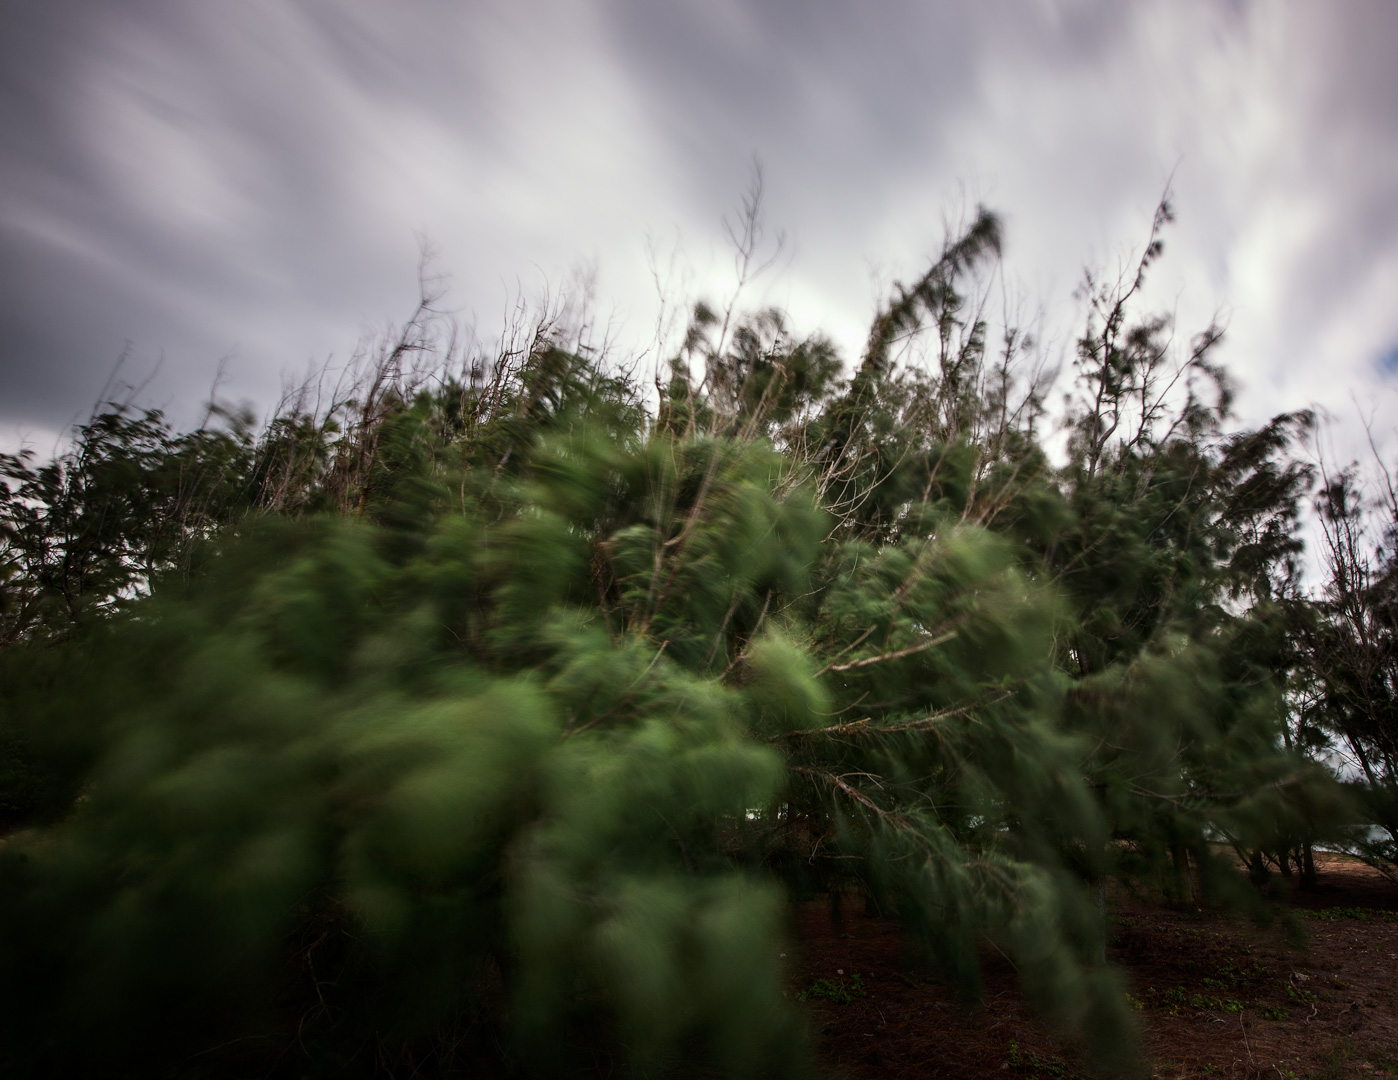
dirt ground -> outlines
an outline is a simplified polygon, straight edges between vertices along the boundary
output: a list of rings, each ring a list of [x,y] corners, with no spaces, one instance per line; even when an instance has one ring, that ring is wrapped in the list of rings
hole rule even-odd
[[[1127,895],[1114,897],[1109,957],[1127,973],[1151,1076],[1165,1080],[1205,1077],[1278,1077],[1282,1080],[1337,1080],[1398,1074],[1398,887],[1361,863],[1338,856],[1321,856],[1319,890],[1291,894],[1304,941],[1277,924],[1265,929],[1235,915],[1183,913]],[[799,944],[792,975],[819,1035],[820,1055],[833,1074],[864,1080],[922,1077],[1066,1080],[1087,1075],[1080,1055],[1030,1014],[1018,991],[1013,969],[1004,960],[987,961],[984,1000],[976,1007],[961,1006],[950,988],[909,974],[904,943],[895,923],[861,916],[858,906],[848,903],[841,934],[832,927],[828,903],[805,904],[798,917]]]

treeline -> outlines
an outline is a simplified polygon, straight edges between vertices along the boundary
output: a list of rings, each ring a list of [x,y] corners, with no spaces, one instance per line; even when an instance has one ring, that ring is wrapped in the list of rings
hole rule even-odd
[[[430,291],[401,332],[331,386],[288,396],[268,424],[222,409],[192,432],[129,404],[99,410],[54,460],[0,457],[0,814],[0,1058],[17,1075],[95,1066],[115,1075],[579,1074],[784,1075],[808,1071],[806,1035],[783,974],[788,904],[822,894],[901,919],[922,963],[976,994],[979,950],[987,941],[1011,957],[1039,1008],[1087,1041],[1103,1069],[1130,1067],[1133,1029],[1117,973],[1103,961],[1105,883],[1157,888],[1177,905],[1238,904],[1266,917],[1271,873],[1314,877],[1314,845],[1348,846],[1392,874],[1398,866],[1394,493],[1370,506],[1354,469],[1323,475],[1306,452],[1315,420],[1305,411],[1237,430],[1215,328],[1177,350],[1169,320],[1137,308],[1170,211],[1162,204],[1139,267],[1120,282],[1092,282],[1066,415],[1051,421],[1031,341],[986,316],[986,274],[1000,254],[1000,223],[982,211],[915,282],[895,287],[852,366],[821,335],[800,336],[780,311],[695,306],[680,345],[652,382],[622,371],[555,311],[483,354],[458,347]],[[1309,588],[1300,575],[1302,514],[1316,507],[1328,578]],[[1066,465],[1044,451],[1067,423]]]

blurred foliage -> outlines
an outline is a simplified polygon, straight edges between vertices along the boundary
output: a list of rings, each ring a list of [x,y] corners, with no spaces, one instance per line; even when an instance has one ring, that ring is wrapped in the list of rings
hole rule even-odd
[[[1295,451],[1313,421],[1303,413],[1233,432],[1212,328],[1176,356],[1167,320],[1135,314],[1132,301],[1160,246],[1163,207],[1134,280],[1094,283],[1068,411],[1068,463],[1054,467],[1044,446],[1048,376],[1032,367],[1033,340],[1011,327],[991,335],[985,273],[1000,249],[999,220],[984,212],[876,316],[866,352],[849,375],[827,338],[794,336],[781,312],[698,307],[653,399],[554,314],[516,332],[490,359],[464,356],[434,330],[434,297],[321,403],[292,395],[265,426],[224,410],[192,434],[125,406],[99,412],[52,462],[0,458],[0,811],[11,831],[0,849],[0,1056],[17,1076],[77,1068],[146,1075],[787,1075],[810,1071],[807,1035],[781,962],[790,901],[861,894],[868,910],[899,918],[925,958],[974,997],[983,943],[1011,956],[1035,1005],[1087,1041],[1101,1069],[1130,1068],[1134,1026],[1119,974],[1104,962],[1104,882],[1163,888],[1177,904],[1235,900],[1261,908],[1217,849],[1230,842],[1261,878],[1355,820],[1353,803],[1316,757],[1346,721],[1297,712],[1307,678],[1324,680],[1333,718],[1345,676],[1315,666],[1332,616],[1299,594],[1297,523],[1313,477]]]

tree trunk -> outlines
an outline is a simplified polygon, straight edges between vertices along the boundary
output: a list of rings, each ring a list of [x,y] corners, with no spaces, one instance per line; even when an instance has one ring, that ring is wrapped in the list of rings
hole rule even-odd
[[[1311,890],[1318,888],[1318,879],[1313,854],[1312,845],[1308,839],[1302,843],[1301,852],[1302,859],[1301,870],[1301,888]]]
[[[1096,952],[1096,960],[1099,965],[1106,965],[1106,944],[1108,935],[1106,909],[1106,880],[1105,875],[1098,880],[1096,887],[1096,905],[1098,913],[1099,935]]]
[[[829,912],[833,931],[837,937],[845,937],[845,930],[842,905],[842,889],[836,886],[830,889],[828,894],[829,906]]]
[[[1182,843],[1172,842],[1169,849],[1173,872],[1173,885],[1170,898],[1171,906],[1182,909],[1193,900],[1193,891],[1190,879],[1187,851]]]

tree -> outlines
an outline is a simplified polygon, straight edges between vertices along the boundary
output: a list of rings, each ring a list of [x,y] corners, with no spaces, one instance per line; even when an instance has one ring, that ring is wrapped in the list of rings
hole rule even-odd
[[[94,618],[147,591],[158,575],[186,564],[198,543],[245,503],[238,485],[247,467],[251,444],[247,420],[236,416],[227,428],[177,433],[158,410],[135,411],[128,404],[112,404],[75,430],[72,448],[36,469],[32,451],[0,455],[0,643],[11,643],[31,636],[64,637]]]
[[[1078,681],[1069,703],[1099,747],[1087,768],[1104,800],[1116,846],[1136,874],[1153,865],[1178,903],[1197,903],[1189,868],[1191,858],[1210,892],[1229,889],[1233,868],[1215,856],[1211,840],[1226,837],[1260,876],[1262,852],[1290,846],[1292,836],[1331,818],[1336,806],[1324,773],[1285,742],[1286,686],[1296,662],[1287,645],[1284,601],[1296,584],[1300,506],[1311,485],[1311,470],[1293,456],[1314,421],[1309,413],[1281,414],[1256,431],[1227,432],[1232,389],[1213,356],[1223,338],[1216,324],[1192,338],[1182,358],[1173,358],[1171,320],[1132,309],[1150,267],[1163,251],[1162,229],[1173,217],[1167,194],[1156,213],[1148,241],[1133,272],[1110,286],[1088,278],[1089,324],[1078,346],[1078,389],[1070,411],[1070,462],[1063,479],[1073,515],[1045,552],[1045,565],[1069,595],[1076,619],[1065,635],[1063,661]]]
[[[1353,467],[1327,477],[1317,502],[1327,575],[1321,599],[1297,619],[1298,636],[1312,677],[1306,687],[1306,733],[1318,748],[1339,749],[1345,773],[1358,794],[1362,812],[1348,839],[1356,851],[1391,877],[1398,866],[1398,565],[1393,554],[1398,528],[1398,505],[1385,470],[1381,496],[1374,504],[1366,499],[1357,470]]]
[[[794,334],[780,313],[696,310],[652,417],[637,387],[550,315],[491,358],[463,361],[430,327],[431,299],[321,407],[293,397],[259,435],[113,426],[96,460],[129,463],[130,492],[161,492],[175,450],[220,463],[197,506],[70,484],[77,519],[103,523],[88,613],[52,635],[27,621],[0,655],[0,722],[50,778],[47,807],[0,850],[0,1020],[13,1070],[93,1052],[146,1071],[237,1041],[235,1066],[348,1074],[386,1063],[445,1072],[472,1058],[531,1073],[586,1072],[605,1056],[637,1072],[800,1073],[807,1060],[800,1016],[782,992],[783,901],[823,893],[901,918],[928,961],[975,993],[978,945],[989,939],[1016,961],[1032,999],[1114,1065],[1128,1061],[1132,1027],[1117,974],[1103,962],[1102,882],[1172,867],[1177,895],[1188,892],[1190,856],[1219,890],[1229,880],[1208,841],[1223,832],[1246,850],[1274,850],[1321,779],[1281,745],[1285,677],[1267,604],[1295,551],[1296,501],[1307,477],[1285,454],[1303,419],[1284,417],[1258,432],[1225,433],[1226,404],[1195,395],[1196,374],[1222,385],[1207,336],[1183,362],[1178,409],[1161,383],[1164,323],[1130,323],[1130,285],[1081,345],[1085,390],[1069,467],[1055,470],[1039,442],[1044,382],[1020,366],[1025,337],[1005,327],[993,359],[982,272],[999,252],[999,222],[982,211],[911,287],[899,287],[874,320],[865,354],[847,382],[826,339]],[[5,507],[16,537],[65,538],[38,487],[18,488]],[[14,565],[17,596],[45,587],[39,559]],[[754,206],[739,252],[755,250]]]

